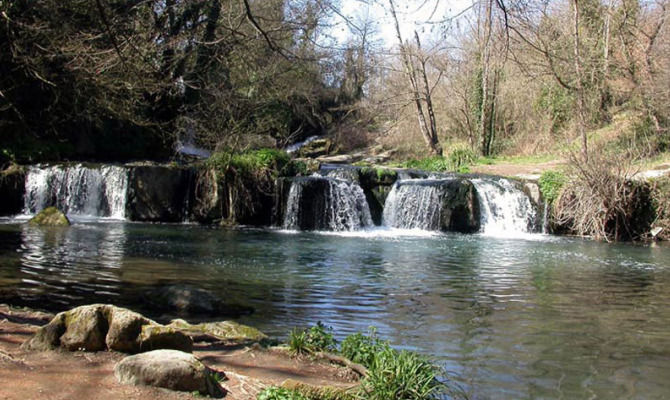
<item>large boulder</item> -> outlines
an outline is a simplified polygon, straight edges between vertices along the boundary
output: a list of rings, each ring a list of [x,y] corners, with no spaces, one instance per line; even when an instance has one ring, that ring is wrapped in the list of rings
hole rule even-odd
[[[63,212],[62,212],[55,207],[47,207],[41,211],[35,216],[29,220],[29,225],[42,226],[69,226],[70,222]]]
[[[186,206],[192,182],[193,171],[189,168],[185,168],[174,166],[149,165],[145,166],[135,166],[131,168],[129,176],[127,211],[127,216],[130,220],[137,221],[160,222],[182,222],[187,216],[187,210]]]
[[[168,328],[129,310],[109,305],[95,304],[75,308],[71,310],[57,314],[49,323],[38,330],[35,335],[21,346],[25,349],[39,351],[53,350],[60,348],[71,351],[98,351],[106,349],[130,353],[148,350],[161,349],[176,349],[184,351],[192,351],[192,340],[185,334],[172,328]]]
[[[223,397],[225,392],[218,382],[220,375],[208,368],[192,355],[187,353],[174,350],[157,350],[124,358],[115,366],[114,371],[116,378],[123,384],[145,385],[164,388],[177,391],[196,392],[213,397]]]
[[[25,169],[13,164],[10,167],[0,172],[0,193],[3,193],[0,197],[0,215],[15,215],[21,213],[24,204],[23,199],[25,191]]]
[[[189,336],[173,328],[156,324],[143,326],[139,337],[140,345],[140,349],[142,352],[160,349],[173,349],[185,352],[192,352],[193,346],[193,341]]]

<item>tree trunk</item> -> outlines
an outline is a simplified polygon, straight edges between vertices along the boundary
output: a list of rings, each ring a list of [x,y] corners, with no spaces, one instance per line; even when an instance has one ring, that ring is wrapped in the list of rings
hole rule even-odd
[[[490,155],[490,146],[488,145],[491,133],[488,129],[490,99],[489,92],[490,56],[490,52],[492,24],[492,0],[485,0],[484,29],[484,40],[481,57],[481,66],[482,70],[481,85],[482,95],[480,109],[479,130],[481,137],[481,152],[484,157]]]
[[[414,104],[416,105],[417,117],[421,133],[431,152],[435,155],[441,155],[442,153],[437,136],[430,132],[423,109],[422,98],[417,80],[417,74],[410,50],[406,47],[402,37],[398,20],[393,0],[389,0],[390,11],[395,24],[396,36],[398,40],[401,57],[411,87]],[[430,93],[426,93],[429,99]]]
[[[582,156],[584,162],[588,162],[588,154],[586,128],[585,108],[586,108],[582,74],[582,68],[580,54],[579,18],[580,17],[578,0],[572,0],[573,8],[573,36],[574,66],[576,78],[576,84],[578,116],[578,129],[582,144]]]

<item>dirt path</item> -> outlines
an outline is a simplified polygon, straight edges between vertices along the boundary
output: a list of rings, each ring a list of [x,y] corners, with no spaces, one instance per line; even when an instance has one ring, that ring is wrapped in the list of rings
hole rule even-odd
[[[14,311],[0,304],[0,400],[51,399],[85,399],[106,400],[129,399],[192,399],[197,397],[189,393],[183,393],[148,387],[119,384],[113,374],[114,365],[126,355],[115,352],[98,352],[94,353],[74,352],[26,352],[19,347],[42,325],[50,320],[51,315],[24,311]],[[227,400],[252,400],[264,387],[281,384],[285,380],[290,379],[313,385],[325,385],[343,387],[355,385],[356,375],[350,370],[302,357],[295,358],[280,350],[262,348],[258,346],[245,347],[198,343],[194,349],[194,355],[207,365],[226,374],[227,380],[221,384],[228,390]]]
[[[476,165],[471,168],[473,172],[477,173],[506,176],[540,176],[544,171],[557,169],[565,165],[567,161],[560,159],[540,163],[531,163],[527,164],[513,163],[506,163],[502,162],[490,165]]]

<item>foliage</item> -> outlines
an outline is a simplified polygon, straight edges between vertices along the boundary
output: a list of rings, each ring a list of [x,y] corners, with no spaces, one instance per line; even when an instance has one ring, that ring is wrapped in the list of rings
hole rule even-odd
[[[308,398],[302,395],[299,391],[273,386],[264,390],[257,396],[257,400],[309,400]]]
[[[469,166],[477,162],[478,158],[472,150],[465,148],[456,148],[446,157],[436,156],[419,159],[413,159],[405,162],[403,166],[407,168],[413,168],[428,171],[444,172],[453,171],[465,173],[469,172]]]
[[[337,345],[332,333],[332,328],[324,326],[321,322],[317,322],[317,324],[306,330],[304,329],[294,329],[289,335],[288,344],[291,351],[297,354],[302,354],[313,353],[322,351],[331,352],[336,351]]]
[[[389,399],[408,400],[436,399],[446,387],[437,379],[442,370],[425,358],[415,353],[404,351],[397,351],[385,345],[375,356],[368,370],[368,375],[363,382],[365,393],[364,398],[372,400],[385,400]]]
[[[557,199],[563,186],[565,185],[567,179],[565,175],[558,171],[553,171],[549,170],[543,172],[538,181],[539,187],[542,194],[545,200],[551,204]]]
[[[279,176],[284,176],[290,173],[298,173],[305,169],[304,163],[297,162],[293,163],[289,156],[284,150],[267,149],[251,150],[239,153],[231,151],[222,151],[214,153],[206,162],[218,171],[224,174],[231,169],[242,175],[250,176],[264,174],[274,177]]]
[[[543,86],[536,101],[536,111],[541,112],[546,112],[550,116],[551,124],[551,132],[555,133],[566,126],[573,114],[574,97],[569,91],[562,87],[553,83]]]
[[[475,163],[478,157],[476,155],[471,149],[467,148],[456,148],[450,152],[448,157],[451,165],[451,169],[455,170],[459,170],[460,168],[469,166]]]
[[[357,363],[369,368],[373,365],[376,355],[381,352],[389,346],[387,342],[382,341],[377,337],[375,328],[370,328],[369,336],[364,335],[361,333],[356,333],[348,336],[341,342],[341,355],[355,363]]]

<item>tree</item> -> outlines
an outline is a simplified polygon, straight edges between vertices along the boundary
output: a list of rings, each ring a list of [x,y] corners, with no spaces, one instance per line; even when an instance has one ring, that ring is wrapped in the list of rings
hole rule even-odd
[[[427,75],[426,66],[427,61],[421,53],[421,45],[417,31],[414,31],[417,51],[413,52],[411,47],[403,40],[398,19],[393,0],[388,0],[390,8],[390,12],[394,22],[400,55],[411,90],[421,133],[427,146],[433,154],[441,156],[442,152],[439,142],[431,92],[433,92],[429,84]]]

